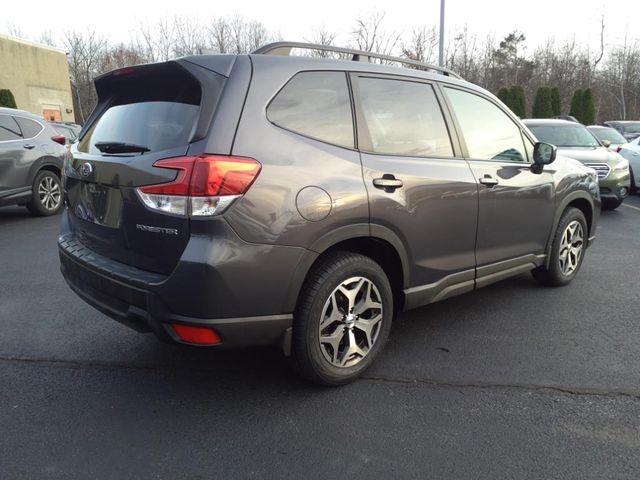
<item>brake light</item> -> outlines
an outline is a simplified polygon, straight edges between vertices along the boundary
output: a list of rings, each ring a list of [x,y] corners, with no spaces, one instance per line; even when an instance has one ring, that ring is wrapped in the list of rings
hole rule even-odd
[[[622,148],[622,146],[618,146],[616,149],[617,154],[618,153],[621,152]]]
[[[122,67],[124,68],[116,69],[110,73],[114,76],[123,76],[132,74],[135,72],[135,68],[131,67]]]
[[[66,137],[63,135],[56,135],[50,138],[55,142],[60,144],[61,145],[65,145],[66,143]]]
[[[197,157],[180,157],[161,160],[155,163],[155,167],[178,170],[175,180],[169,183],[139,187],[138,195],[148,208],[177,215],[210,216],[222,213],[238,198],[244,194],[255,180],[261,169],[261,164],[252,158],[212,155],[205,155]]]
[[[189,343],[201,345],[216,345],[222,343],[222,341],[218,333],[212,328],[190,326],[178,324],[173,324],[172,326],[174,331],[182,341]]]

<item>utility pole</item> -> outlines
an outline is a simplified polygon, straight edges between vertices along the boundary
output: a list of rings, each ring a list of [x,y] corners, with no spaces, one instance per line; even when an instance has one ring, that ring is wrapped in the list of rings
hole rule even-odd
[[[441,0],[440,15],[440,19],[439,42],[439,66],[444,68],[444,32],[445,10],[445,0]]]

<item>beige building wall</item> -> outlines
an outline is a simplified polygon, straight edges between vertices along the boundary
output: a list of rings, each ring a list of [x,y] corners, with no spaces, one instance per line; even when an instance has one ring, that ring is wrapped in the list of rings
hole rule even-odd
[[[18,108],[40,115],[55,115],[59,110],[62,121],[74,121],[73,105],[66,54],[63,50],[0,34],[0,89],[10,89],[14,96]]]

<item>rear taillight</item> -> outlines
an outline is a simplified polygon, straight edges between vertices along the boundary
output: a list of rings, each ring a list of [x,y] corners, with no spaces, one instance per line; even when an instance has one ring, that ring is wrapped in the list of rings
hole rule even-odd
[[[66,143],[66,137],[63,135],[56,135],[50,138],[55,142],[60,144],[61,145],[65,145]]]
[[[618,146],[616,149],[617,154],[618,153],[621,152],[622,148],[622,146]]]
[[[261,171],[261,164],[252,158],[212,155],[205,155],[197,157],[180,157],[161,160],[155,163],[155,167],[178,170],[175,180],[169,183],[139,187],[138,194],[147,207],[156,210],[178,215],[209,216],[220,214],[230,206],[235,200],[246,192]]]

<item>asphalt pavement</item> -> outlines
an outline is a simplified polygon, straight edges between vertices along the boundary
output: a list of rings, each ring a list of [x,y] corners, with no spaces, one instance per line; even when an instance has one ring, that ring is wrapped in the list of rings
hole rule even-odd
[[[59,218],[33,218],[20,207],[0,208],[0,479],[359,478],[474,479],[521,478],[640,479],[640,197],[632,197],[615,212],[603,212],[596,242],[588,251],[580,273],[570,286],[555,289],[538,286],[528,274],[399,316],[383,355],[361,380],[341,388],[325,389],[308,385],[291,373],[278,349],[211,351],[162,344],[151,336],[136,333],[98,313],[73,294],[60,276],[55,245]]]

